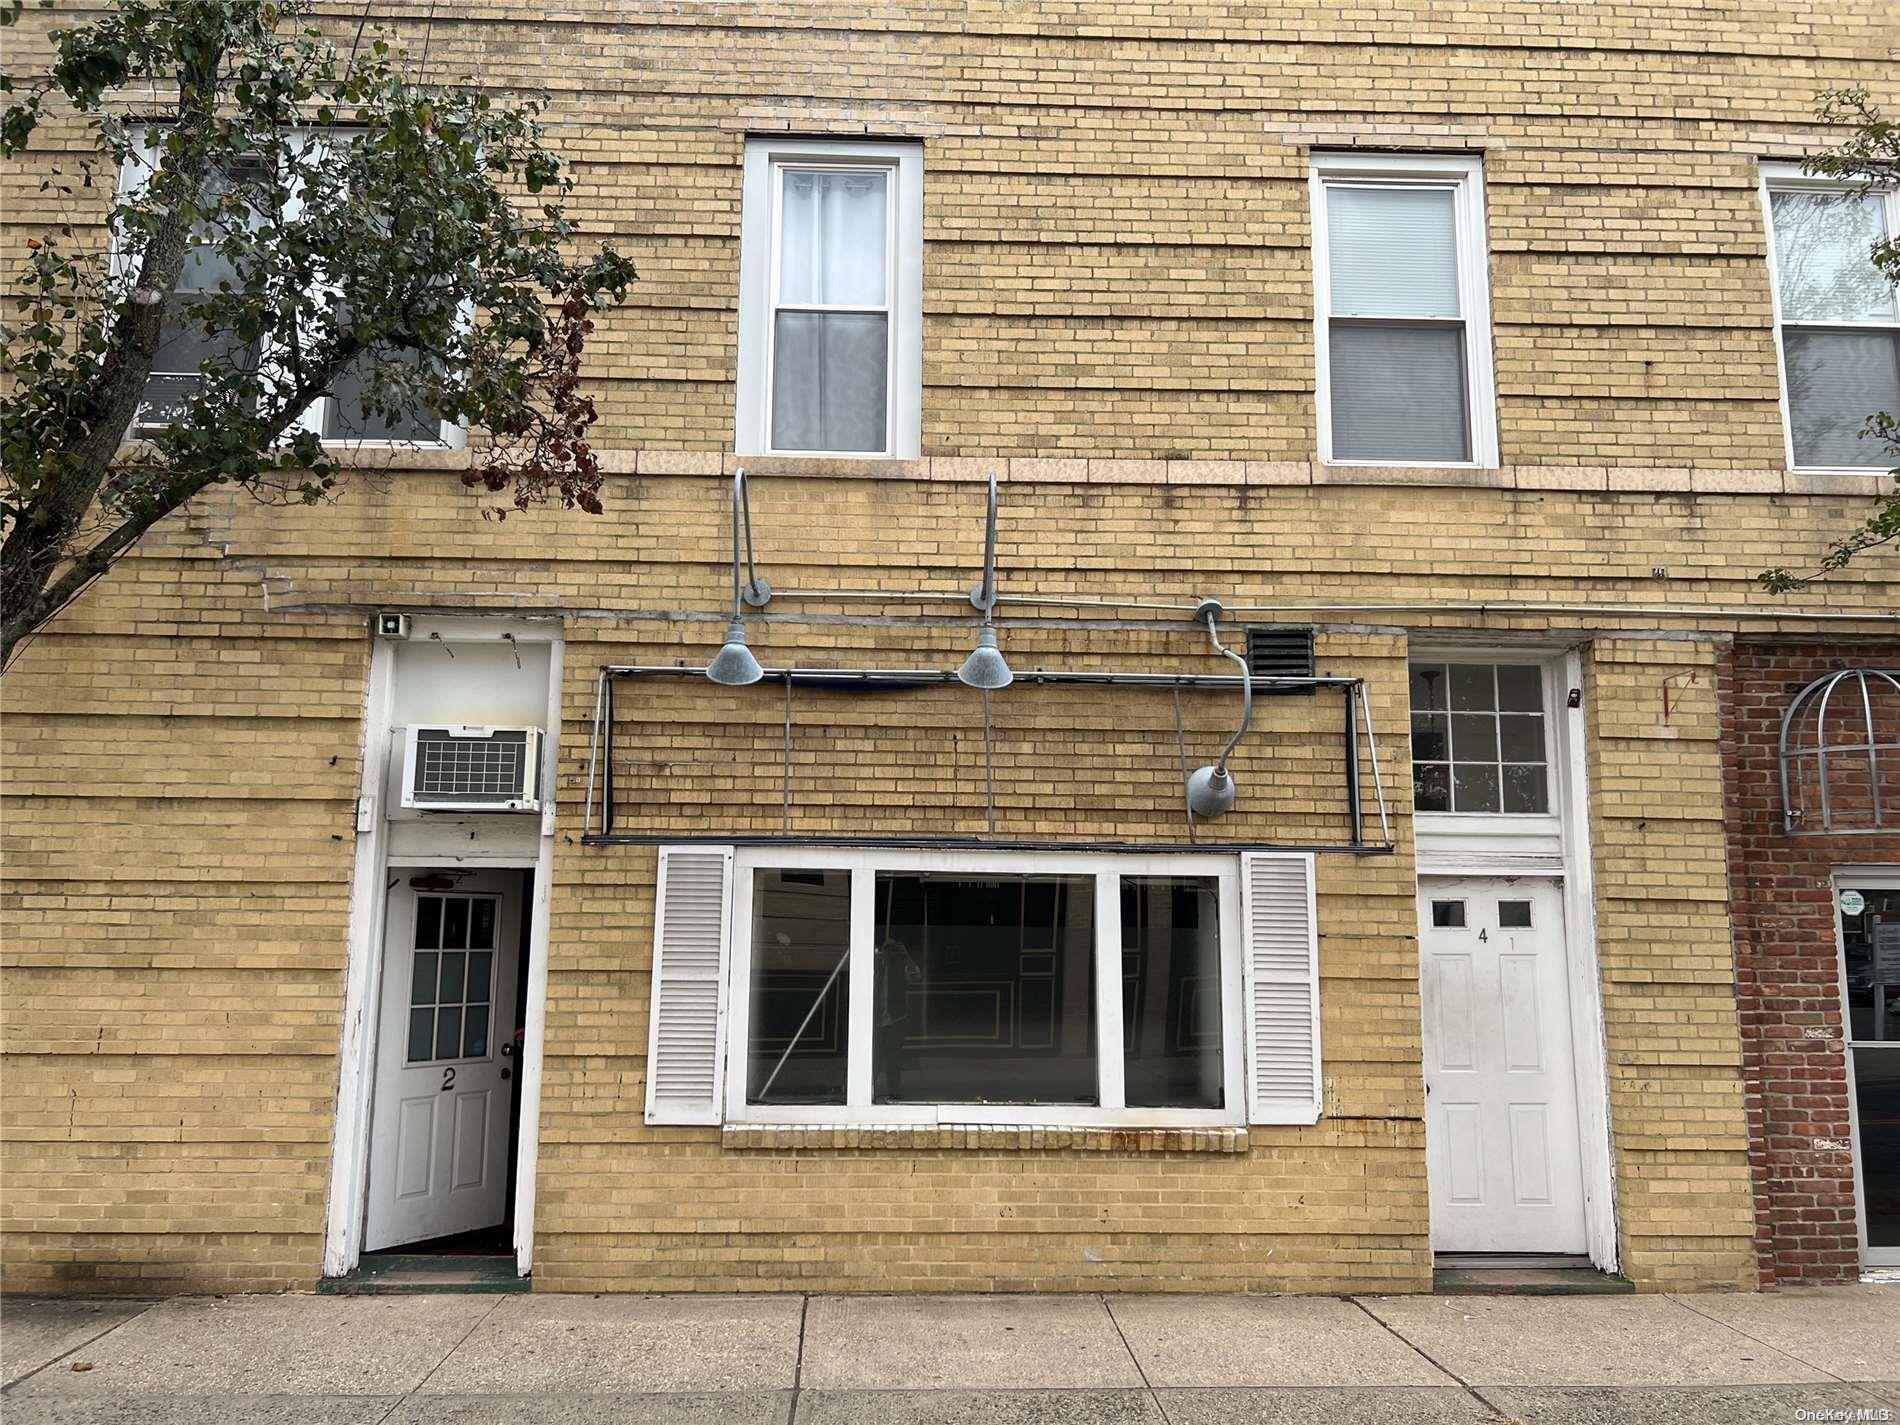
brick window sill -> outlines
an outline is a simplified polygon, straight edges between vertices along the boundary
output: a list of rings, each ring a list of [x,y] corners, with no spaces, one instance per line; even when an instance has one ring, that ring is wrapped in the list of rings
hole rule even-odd
[[[1249,1133],[1245,1127],[1132,1129],[1107,1127],[990,1125],[932,1126],[726,1125],[721,1130],[721,1148],[730,1151],[870,1150],[1091,1151],[1126,1153],[1246,1153]]]

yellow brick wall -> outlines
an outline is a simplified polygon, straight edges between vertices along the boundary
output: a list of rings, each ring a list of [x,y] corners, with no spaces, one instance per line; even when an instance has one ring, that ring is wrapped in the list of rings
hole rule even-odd
[[[1589,797],[1597,892],[1597,927],[1622,1254],[1641,1283],[1658,1287],[1723,1285],[1748,1290],[1752,1258],[1738,1240],[1752,1231],[1753,1207],[1747,1176],[1734,962],[1729,935],[1713,642],[1610,637],[1592,642],[1586,673],[1586,695],[1593,710]]]
[[[1539,636],[1587,645],[1590,778],[1621,1252],[1642,1287],[1744,1286],[1753,1276],[1717,783],[1711,667],[1722,637],[1778,627],[1766,614],[1891,617],[1900,570],[1879,554],[1824,591],[1770,606],[1750,586],[1762,566],[1807,563],[1866,509],[1874,482],[1786,474],[1755,162],[1822,147],[1812,103],[1821,87],[1863,79],[1892,102],[1896,19],[1882,5],[1415,3],[1356,13],[1306,4],[929,3],[819,4],[578,3],[553,16],[501,4],[379,6],[437,76],[552,91],[557,142],[577,160],[580,225],[633,255],[643,279],[592,347],[609,514],[483,520],[443,458],[423,457],[319,510],[268,510],[222,492],[168,524],[31,646],[4,684],[3,1283],[12,1289],[145,1290],[308,1285],[320,1270],[371,609],[559,612],[568,638],[537,1231],[538,1287],[1025,1286],[1421,1289],[1429,1278],[1402,660],[1413,635]],[[578,844],[594,671],[604,661],[702,659],[722,629],[743,135],[764,129],[918,136],[926,142],[924,462],[754,462],[761,556],[782,597],[752,629],[766,659],[952,665],[968,643],[985,471],[1004,476],[1002,637],[1016,665],[1216,667],[1181,614],[1202,593],[1280,621],[1322,624],[1322,668],[1370,680],[1399,844],[1393,856],[1320,860],[1326,1116],[1316,1128],[1254,1130],[1238,1153],[987,1146],[779,1149],[642,1126],[653,852]],[[1502,471],[1332,470],[1315,467],[1307,149],[1345,144],[1485,152]],[[993,699],[1001,827],[1175,837],[1181,824],[1172,699],[1019,687]],[[793,814],[814,835],[891,822],[890,779],[910,788],[901,815],[943,831],[984,827],[968,696],[839,706],[799,693]],[[705,822],[665,793],[670,773],[730,765],[751,825],[778,829],[782,705],[693,683],[622,700],[620,814],[669,831]],[[1207,837],[1338,841],[1336,701],[1270,700],[1241,756],[1242,809]],[[45,159],[0,171],[0,241],[7,251],[48,216],[92,217],[39,191]],[[1065,819],[1022,787],[1043,763],[1091,770]],[[1216,750],[1231,709],[1200,694],[1182,699],[1191,753]],[[878,627],[828,591],[926,589]],[[32,10],[11,65],[31,71],[47,20]],[[52,125],[45,153],[81,142],[74,125]]]

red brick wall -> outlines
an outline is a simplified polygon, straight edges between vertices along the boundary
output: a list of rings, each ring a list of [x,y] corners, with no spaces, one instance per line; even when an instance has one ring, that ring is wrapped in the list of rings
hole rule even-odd
[[[1816,1140],[1852,1141],[1831,873],[1844,865],[1900,863],[1900,834],[1788,836],[1784,831],[1778,745],[1782,715],[1799,690],[1818,677],[1844,668],[1900,666],[1900,640],[1797,641],[1738,638],[1722,668],[1722,716],[1731,908],[1735,939],[1758,1259],[1762,1286],[1853,1280],[1859,1271],[1852,1154]],[[1839,770],[1843,808],[1864,805],[1865,763]],[[1900,767],[1889,763],[1881,779],[1889,819],[1900,818]],[[1845,740],[1838,713],[1828,721],[1829,740]]]

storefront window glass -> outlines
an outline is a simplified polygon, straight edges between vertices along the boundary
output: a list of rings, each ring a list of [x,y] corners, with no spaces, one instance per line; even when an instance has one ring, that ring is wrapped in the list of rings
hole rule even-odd
[[[1095,1034],[1093,877],[1004,877],[879,873],[876,882],[874,1098],[879,1103],[1029,1103],[1090,1104],[1099,1102]]]

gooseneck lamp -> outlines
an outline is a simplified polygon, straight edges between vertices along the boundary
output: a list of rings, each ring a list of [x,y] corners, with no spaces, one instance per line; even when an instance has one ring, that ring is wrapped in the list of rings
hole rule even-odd
[[[998,598],[995,577],[998,506],[999,499],[996,474],[989,475],[983,580],[971,593],[971,604],[984,615],[976,646],[957,671],[956,678],[967,686],[981,690],[995,690],[1010,686],[1013,674],[999,648],[993,621],[993,611]]]
[[[1236,662],[1241,669],[1243,698],[1240,724],[1215,764],[1202,766],[1189,775],[1186,784],[1188,806],[1195,816],[1211,818],[1224,814],[1235,805],[1237,788],[1227,764],[1235,748],[1250,726],[1253,698],[1250,666],[1247,659],[1224,646],[1220,640],[1217,626],[1222,607],[1218,601],[1207,598],[1196,607],[1195,621],[1205,624],[1214,651]]]
[[[734,473],[731,505],[733,602],[731,619],[722,648],[709,664],[705,675],[714,683],[727,686],[745,686],[760,681],[764,674],[761,665],[748,647],[743,607],[763,608],[771,598],[770,584],[756,574],[749,510],[749,491],[745,469],[741,468]],[[740,544],[742,528],[744,540],[744,576],[742,580]]]

